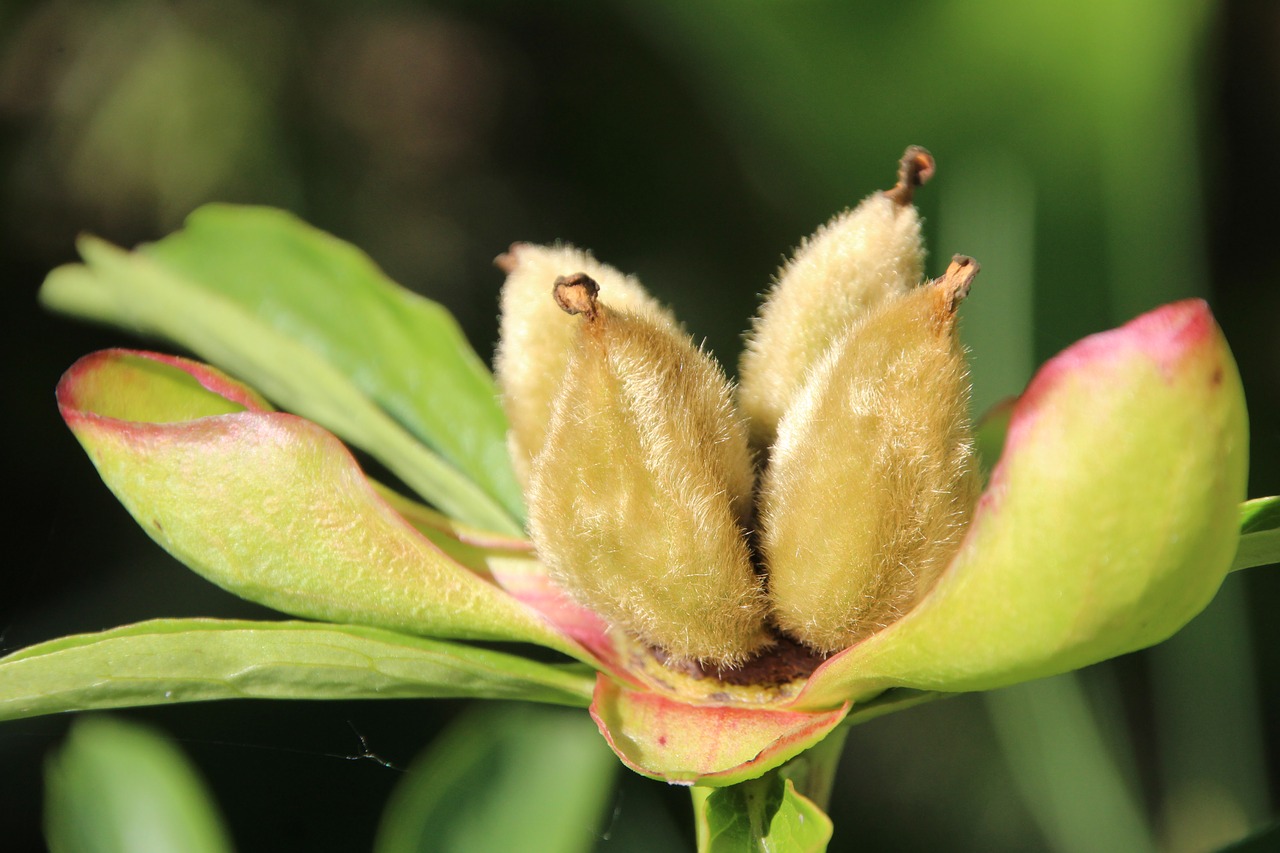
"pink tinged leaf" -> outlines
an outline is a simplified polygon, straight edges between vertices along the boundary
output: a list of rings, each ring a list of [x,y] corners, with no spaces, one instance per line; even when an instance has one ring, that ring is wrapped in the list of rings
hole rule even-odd
[[[308,618],[366,624],[428,636],[536,642],[584,658],[584,652],[532,610],[456,562],[420,534],[375,491],[347,449],[334,436],[303,418],[270,411],[258,396],[218,371],[185,359],[112,349],[85,357],[66,373],[57,389],[61,412],[111,489],[152,538],[201,575],[233,593],[281,611]]]
[[[654,692],[627,689],[601,673],[598,677],[591,713],[606,740],[626,765],[646,776],[677,784],[730,785],[761,775],[821,741],[841,722],[849,708],[848,702],[835,710],[819,712],[788,711],[756,706],[717,706],[688,704]]]
[[[562,633],[580,645],[594,656],[593,665],[638,686],[643,684],[629,673],[624,662],[624,653],[619,647],[607,623],[596,614],[575,601],[552,581],[541,564],[532,559],[518,560],[493,561],[490,567],[494,581],[513,597],[538,612]]]
[[[1014,409],[1003,454],[958,554],[922,603],[896,623],[832,658],[817,671],[793,706],[817,709],[864,698],[893,685],[947,691],[982,690],[1066,671],[1157,643],[1171,635],[1207,605],[1230,566],[1238,538],[1238,505],[1244,496],[1247,461],[1247,420],[1240,380],[1227,345],[1203,301],[1190,300],[1161,307],[1113,331],[1091,336],[1061,353],[1040,370]]]

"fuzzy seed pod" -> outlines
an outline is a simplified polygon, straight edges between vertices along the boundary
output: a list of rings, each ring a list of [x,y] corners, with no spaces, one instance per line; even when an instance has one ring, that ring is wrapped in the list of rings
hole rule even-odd
[[[762,582],[753,570],[741,523],[750,509],[754,473],[743,426],[732,408],[729,385],[715,362],[694,347],[688,337],[637,313],[617,311],[596,300],[593,281],[576,274],[558,281],[555,301],[581,326],[554,402],[543,448],[534,459],[528,492],[530,531],[539,555],[558,584],[611,623],[676,658],[734,667],[766,642]]]
[[[549,296],[556,278],[579,269],[605,286],[611,306],[636,312],[673,331],[679,328],[673,316],[645,291],[637,280],[595,260],[588,253],[568,246],[547,247],[517,242],[495,262],[508,275],[501,294],[501,337],[495,360],[495,373],[510,426],[508,437],[510,455],[521,484],[527,487],[530,461],[542,447],[552,399],[559,388],[578,330],[578,322],[561,311]]]
[[[771,445],[780,419],[803,384],[806,373],[851,324],[888,297],[904,293],[922,281],[924,254],[919,215],[912,204],[913,191],[933,174],[934,161],[926,150],[915,145],[906,150],[900,163],[898,184],[889,191],[875,192],[856,207],[837,216],[804,241],[779,276],[754,323],[740,365],[740,407],[750,420],[752,444],[762,448]]]
[[[778,626],[810,647],[826,653],[843,649],[895,620],[917,602],[956,551],[971,514],[979,486],[968,414],[969,387],[963,354],[955,333],[955,312],[978,268],[972,259],[957,257],[942,278],[885,300],[852,327],[813,369],[801,393],[780,424],[761,498],[764,557],[769,568],[773,618]]]

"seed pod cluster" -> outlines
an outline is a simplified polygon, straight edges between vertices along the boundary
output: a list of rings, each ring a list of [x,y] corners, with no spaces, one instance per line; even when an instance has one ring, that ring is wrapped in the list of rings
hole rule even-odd
[[[732,406],[730,388],[718,366],[682,334],[639,313],[617,310],[597,300],[595,282],[579,273],[556,281],[556,304],[576,316],[579,327],[560,388],[553,401],[543,448],[533,459],[529,490],[530,534],[555,581],[614,625],[681,660],[695,660],[731,666],[741,662],[766,642],[764,588],[752,565],[741,523],[750,510],[754,476],[744,428]]]
[[[507,272],[497,373],[511,424],[513,457],[526,484],[531,536],[548,571],[560,586],[616,628],[678,660],[735,668],[786,635],[821,655],[843,649],[892,622],[916,604],[957,550],[976,501],[978,482],[968,415],[969,385],[955,317],[978,265],[958,255],[941,279],[921,284],[924,251],[911,193],[933,173],[933,159],[914,146],[901,159],[898,184],[832,220],[804,244],[780,275],[753,328],[741,366],[740,418],[723,372],[634,281],[572,249],[517,246],[499,261]],[[756,495],[752,443],[764,465]],[[756,524],[755,554],[744,530]]]

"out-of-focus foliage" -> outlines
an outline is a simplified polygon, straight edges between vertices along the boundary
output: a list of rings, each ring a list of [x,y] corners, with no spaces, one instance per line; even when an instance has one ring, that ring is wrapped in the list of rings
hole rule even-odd
[[[838,208],[892,182],[894,159],[908,142],[930,147],[940,171],[920,195],[937,273],[954,251],[978,257],[984,273],[964,309],[964,337],[974,350],[975,403],[981,408],[1020,388],[1038,362],[1068,342],[1183,294],[1209,295],[1240,363],[1254,424],[1252,494],[1279,492],[1280,254],[1271,210],[1280,177],[1264,156],[1280,138],[1280,10],[1192,0],[1038,4],[1012,0],[933,0],[901,5],[836,0],[537,2],[304,3],[29,0],[0,7],[0,252],[6,271],[6,419],[12,432],[7,472],[18,493],[0,624],[6,649],[153,616],[255,616],[255,612],[162,560],[107,494],[57,419],[51,393],[59,373],[85,350],[132,340],[40,315],[33,295],[46,270],[72,257],[74,234],[87,229],[123,246],[163,236],[205,200],[278,204],[364,248],[396,279],[447,305],[483,353],[495,338],[497,273],[489,262],[513,240],[572,241],[645,280],[727,364],[740,346],[739,327],[786,251]],[[1273,814],[1280,704],[1280,626],[1249,621],[1280,604],[1280,577],[1262,570],[1231,578],[1217,605],[1168,646],[1088,671],[1072,684],[1029,685],[990,704],[961,698],[855,728],[831,804],[833,849],[1096,849],[1144,834],[1169,851],[1200,850],[1240,837]],[[242,849],[363,849],[398,774],[370,761],[351,729],[401,763],[434,735],[448,706],[236,704],[138,713],[202,743],[190,747],[214,783]],[[46,720],[0,731],[4,849],[39,849],[39,762],[65,724]],[[601,850],[627,848],[626,835],[688,819],[686,801],[627,776]],[[1095,819],[1089,794],[1122,790],[1106,820]],[[1068,830],[1088,819],[1096,831],[1082,839]]]
[[[168,853],[179,850],[191,853],[230,853],[230,841],[207,791],[195,771],[176,748],[146,727],[102,717],[85,719],[75,725],[66,744],[49,760],[46,773],[45,826],[52,853]]]
[[[585,853],[595,846],[612,800],[612,781],[621,768],[585,715],[526,705],[480,706],[454,723],[410,768],[387,806],[374,847],[376,853],[430,853],[437,850],[474,853],[502,850],[536,853]]]

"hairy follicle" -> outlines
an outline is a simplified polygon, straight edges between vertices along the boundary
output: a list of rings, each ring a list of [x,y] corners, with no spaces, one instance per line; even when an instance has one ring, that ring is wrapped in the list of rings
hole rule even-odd
[[[532,461],[528,499],[531,538],[549,573],[561,588],[621,631],[679,661],[694,661],[725,669],[737,667],[766,645],[764,582],[755,573],[739,520],[748,512],[755,478],[744,427],[732,406],[730,387],[719,366],[683,333],[644,311],[616,310],[610,289],[600,303],[597,282],[582,272],[556,278],[552,293],[560,310],[587,318],[580,324],[551,406],[544,445]]]

